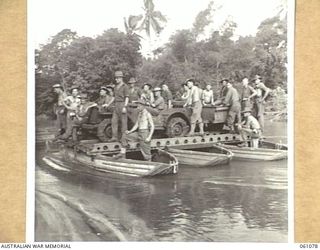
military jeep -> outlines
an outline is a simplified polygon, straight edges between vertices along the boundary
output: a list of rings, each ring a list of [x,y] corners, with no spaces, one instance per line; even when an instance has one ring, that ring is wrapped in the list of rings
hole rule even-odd
[[[173,108],[162,110],[158,116],[154,116],[155,129],[164,131],[167,137],[174,137],[185,136],[189,132],[190,128],[190,118],[192,113],[191,108],[183,107],[183,102],[174,101],[173,104]],[[227,106],[213,106],[212,105],[203,107],[202,112],[202,116],[203,122],[207,131],[221,131],[224,124],[226,122],[227,114],[229,107]]]
[[[191,109],[183,106],[183,102],[179,101],[173,101],[173,108],[162,110],[158,116],[153,116],[154,123],[156,132],[160,132],[160,134],[170,138],[184,136],[189,132],[190,128]],[[210,132],[221,131],[224,124],[226,122],[227,114],[229,107],[227,106],[213,106],[211,105],[203,107],[202,112],[202,118],[205,125],[205,130]],[[112,117],[112,109],[106,112],[99,112],[95,107],[90,110],[89,120],[88,123],[82,125],[80,130],[86,134],[95,134],[98,125],[101,120],[106,119],[108,120],[108,124],[105,128],[104,132],[109,139],[112,135],[111,121]],[[136,105],[132,104],[128,109],[127,116],[128,114],[128,128],[130,129],[135,123],[137,115]]]

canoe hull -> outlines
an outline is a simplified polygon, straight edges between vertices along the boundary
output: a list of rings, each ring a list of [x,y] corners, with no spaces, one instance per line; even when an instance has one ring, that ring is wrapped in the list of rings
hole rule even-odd
[[[43,158],[43,161],[50,167],[59,171],[85,173],[93,174],[98,173],[99,176],[106,174],[106,175],[113,174],[136,177],[144,177],[169,174],[176,174],[178,171],[178,160],[171,154],[161,150],[156,150],[156,154],[160,155],[160,157],[165,158],[169,163],[157,162],[149,162],[140,160],[122,159],[115,159],[111,157],[102,155],[92,156],[86,155],[85,153],[79,152],[70,149],[66,149],[62,152],[49,154]]]
[[[185,165],[183,166],[202,167],[215,167],[213,166],[228,164],[232,158],[234,154],[230,151],[220,147],[212,145],[211,147],[203,149],[201,149],[201,151],[192,150],[188,150],[173,148],[169,148],[166,150],[170,153],[174,154],[177,158],[180,164]]]
[[[240,147],[235,144],[224,144],[221,146],[231,151],[234,155],[233,159],[237,160],[254,161],[273,161],[287,159],[287,147],[284,145],[280,145],[270,142],[263,142],[263,141],[259,143],[259,148],[244,147]]]

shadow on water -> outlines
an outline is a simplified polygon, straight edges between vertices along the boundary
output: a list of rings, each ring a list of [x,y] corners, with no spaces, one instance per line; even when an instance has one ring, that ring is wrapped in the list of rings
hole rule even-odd
[[[177,175],[148,178],[134,178],[117,176],[101,177],[58,172],[50,170],[38,159],[36,171],[36,241],[109,241],[118,240],[141,241],[196,241],[287,242],[287,161],[267,162],[233,162],[229,165],[200,169],[181,167]],[[37,156],[41,158],[41,149]]]

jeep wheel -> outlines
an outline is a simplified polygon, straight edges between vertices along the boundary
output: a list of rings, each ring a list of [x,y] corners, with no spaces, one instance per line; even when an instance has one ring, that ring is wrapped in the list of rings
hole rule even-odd
[[[170,119],[167,124],[166,131],[167,136],[171,138],[174,137],[179,137],[184,136],[188,133],[189,127],[187,123],[187,121],[180,117],[176,117]]]
[[[109,125],[107,125],[104,131],[104,133],[106,138],[109,139],[112,137],[112,127],[110,123]]]

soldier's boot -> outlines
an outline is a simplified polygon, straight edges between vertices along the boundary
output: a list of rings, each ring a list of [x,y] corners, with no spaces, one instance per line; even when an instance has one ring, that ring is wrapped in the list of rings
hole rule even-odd
[[[204,124],[203,123],[199,123],[199,127],[200,131],[199,130],[200,135],[204,135]]]
[[[195,124],[191,124],[189,134],[188,132],[187,136],[191,136],[194,135],[195,128]]]

